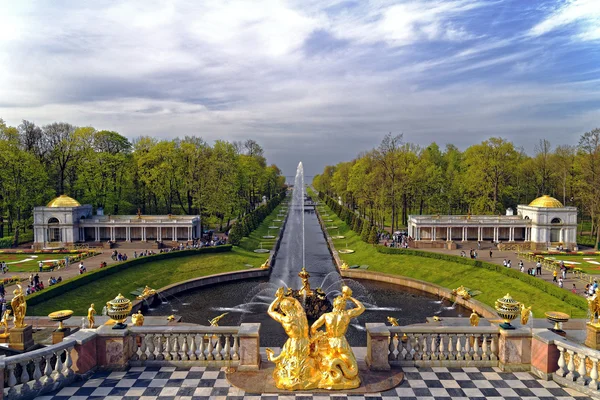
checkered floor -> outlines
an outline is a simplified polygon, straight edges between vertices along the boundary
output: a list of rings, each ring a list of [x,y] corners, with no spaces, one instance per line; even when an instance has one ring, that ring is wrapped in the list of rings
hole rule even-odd
[[[536,380],[530,373],[504,373],[495,368],[404,368],[405,379],[401,386],[387,392],[356,396],[336,393],[329,395],[265,395],[245,393],[241,390],[229,385],[226,379],[224,369],[199,367],[184,368],[166,367],[141,367],[131,368],[125,372],[98,372],[86,381],[78,381],[56,392],[37,398],[44,400],[60,400],[67,399],[78,400],[95,399],[118,400],[165,400],[169,399],[194,400],[209,399],[238,400],[262,399],[277,400],[288,399],[292,400],[347,399],[454,399],[588,399],[576,391],[560,387],[556,382]]]

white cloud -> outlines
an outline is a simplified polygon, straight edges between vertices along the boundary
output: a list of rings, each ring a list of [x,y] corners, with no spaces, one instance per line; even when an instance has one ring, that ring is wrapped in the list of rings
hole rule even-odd
[[[582,40],[593,40],[600,39],[600,1],[596,0],[569,0],[557,7],[543,20],[530,29],[529,35],[537,37],[546,34],[550,32],[573,24],[577,25],[578,34],[574,36]]]

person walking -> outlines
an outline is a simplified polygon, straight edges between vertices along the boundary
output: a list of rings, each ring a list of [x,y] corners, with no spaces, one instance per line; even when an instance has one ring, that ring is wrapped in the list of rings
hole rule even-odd
[[[563,288],[563,282],[564,282],[562,277],[561,276],[558,280],[558,284],[559,288]]]
[[[553,282],[557,282],[557,276],[558,274],[556,269],[554,269],[553,274]]]
[[[490,259],[493,257],[493,253],[491,249],[490,249],[489,253]]]

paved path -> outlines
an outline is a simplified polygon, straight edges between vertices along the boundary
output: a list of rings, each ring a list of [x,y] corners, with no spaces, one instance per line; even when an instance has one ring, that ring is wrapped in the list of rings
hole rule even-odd
[[[124,400],[171,400],[175,399],[188,400],[214,399],[241,400],[256,400],[260,399],[277,400],[288,399],[293,400],[358,399],[445,399],[511,399],[561,399],[565,400],[590,398],[570,389],[562,388],[553,381],[543,381],[526,372],[514,373],[503,373],[497,368],[404,368],[405,379],[400,386],[387,392],[362,395],[348,395],[338,392],[333,392],[329,395],[317,394],[295,394],[291,392],[287,395],[265,394],[252,394],[231,386],[226,379],[225,368],[195,367],[188,368],[170,367],[133,367],[126,371],[118,372],[103,371],[95,373],[88,381],[78,381],[49,395],[37,397],[38,400],[84,400],[89,399]]]

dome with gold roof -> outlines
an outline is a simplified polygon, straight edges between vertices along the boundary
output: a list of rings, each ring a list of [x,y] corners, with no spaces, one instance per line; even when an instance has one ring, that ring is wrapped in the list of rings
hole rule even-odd
[[[530,203],[529,206],[547,208],[560,208],[564,207],[562,203],[558,200],[555,198],[548,195],[544,195],[542,196],[537,198]]]
[[[56,207],[77,207],[82,205],[76,200],[68,196],[63,194],[49,202],[46,207],[58,208]]]

